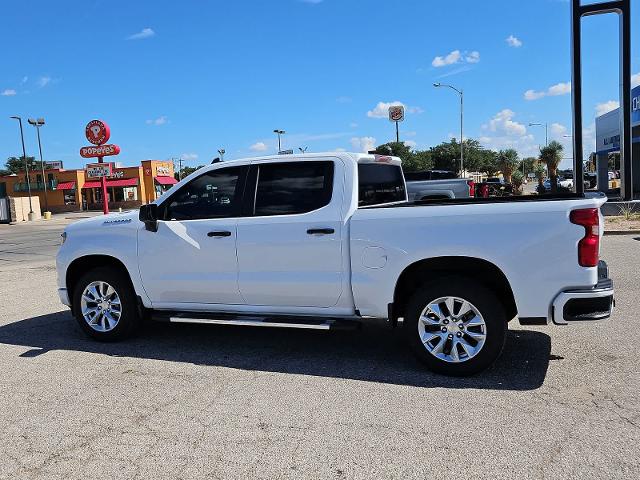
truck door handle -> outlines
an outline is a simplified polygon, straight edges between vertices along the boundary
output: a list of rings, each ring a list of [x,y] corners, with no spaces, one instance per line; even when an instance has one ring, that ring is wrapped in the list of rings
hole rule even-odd
[[[212,232],[208,232],[207,235],[209,237],[227,237],[231,236],[231,232],[229,231],[210,231]]]
[[[325,235],[332,234],[336,231],[332,228],[319,228],[315,229],[309,229],[307,230],[307,234],[311,235],[320,234]]]

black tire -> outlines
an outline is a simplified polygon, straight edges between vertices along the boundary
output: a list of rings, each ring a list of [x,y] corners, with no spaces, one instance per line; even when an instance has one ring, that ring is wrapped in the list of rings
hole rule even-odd
[[[137,330],[141,322],[137,306],[136,295],[128,275],[115,268],[103,267],[97,267],[87,272],[78,280],[73,293],[73,314],[83,331],[88,335],[96,340],[108,342],[121,340],[130,336]],[[121,307],[121,316],[113,329],[108,331],[98,331],[91,327],[84,318],[81,311],[81,297],[86,287],[97,280],[108,283],[116,292],[120,299]]]
[[[404,320],[404,331],[406,339],[417,357],[432,371],[440,374],[452,376],[466,376],[475,374],[484,370],[493,364],[500,355],[506,339],[507,323],[504,306],[495,293],[476,281],[462,277],[454,276],[440,279],[436,282],[428,283],[419,288],[411,297],[408,303]],[[426,307],[433,301],[443,297],[457,297],[467,301],[475,307],[484,319],[486,336],[483,345],[476,355],[466,360],[455,363],[449,362],[439,358],[432,354],[421,340],[418,326],[419,318]]]

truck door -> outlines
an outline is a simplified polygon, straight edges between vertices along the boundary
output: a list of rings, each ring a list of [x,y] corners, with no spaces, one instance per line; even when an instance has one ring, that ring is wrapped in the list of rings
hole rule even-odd
[[[318,161],[275,161],[253,165],[247,185],[247,192],[252,192],[249,208],[238,222],[238,254],[239,286],[243,299],[250,305],[312,307],[331,307],[337,303],[341,294],[343,274],[341,237],[343,228],[341,218],[344,167],[341,161],[334,159]]]
[[[242,198],[248,165],[210,170],[185,184],[159,205],[159,219],[157,232],[140,229],[138,239],[138,250],[139,266],[144,288],[156,308],[188,308],[190,304],[242,304],[242,299],[238,288],[236,246],[237,220],[241,210]]]

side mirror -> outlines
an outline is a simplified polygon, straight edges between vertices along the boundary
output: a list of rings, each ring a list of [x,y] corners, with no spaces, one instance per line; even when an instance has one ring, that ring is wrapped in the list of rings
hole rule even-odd
[[[158,206],[152,203],[150,204],[140,206],[139,219],[145,224],[145,228],[149,231],[156,232],[158,227],[157,225],[158,217]]]

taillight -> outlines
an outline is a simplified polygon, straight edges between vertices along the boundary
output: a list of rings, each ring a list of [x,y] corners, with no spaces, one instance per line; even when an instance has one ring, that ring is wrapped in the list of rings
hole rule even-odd
[[[475,182],[472,180],[468,180],[467,183],[469,187],[469,196],[471,197],[475,197]]]
[[[585,229],[585,236],[578,242],[578,257],[579,265],[585,267],[594,267],[598,265],[599,257],[599,242],[600,238],[599,221],[599,213],[597,208],[591,208],[587,209],[581,209],[570,211],[570,221],[574,224],[583,226]]]

